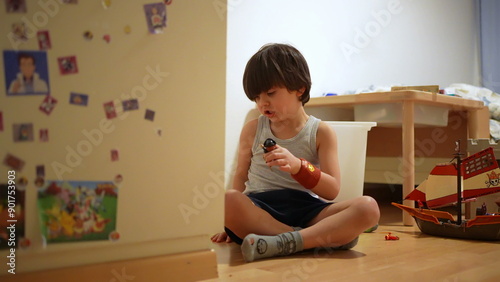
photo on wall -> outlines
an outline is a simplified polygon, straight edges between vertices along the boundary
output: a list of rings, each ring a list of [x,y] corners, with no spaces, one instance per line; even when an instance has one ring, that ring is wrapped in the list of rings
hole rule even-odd
[[[164,28],[168,25],[166,23],[167,17],[165,4],[160,2],[161,3],[156,3],[148,4],[144,5],[144,10],[148,28],[150,34],[158,34],[163,33]]]
[[[41,225],[41,232],[47,244],[53,243],[74,242],[102,240],[108,240],[116,228],[118,196],[118,188],[113,182],[107,181],[60,181],[46,180],[43,187],[38,190],[38,209]]]
[[[13,124],[13,131],[12,129],[13,134],[13,138],[14,142],[33,141],[34,141],[34,133],[33,124],[31,123],[25,123],[19,124],[15,123],[17,124]]]
[[[4,50],[3,54],[4,58],[4,67],[6,91],[8,96],[27,95],[47,95],[50,91],[49,87],[47,55],[45,51],[24,51]]]

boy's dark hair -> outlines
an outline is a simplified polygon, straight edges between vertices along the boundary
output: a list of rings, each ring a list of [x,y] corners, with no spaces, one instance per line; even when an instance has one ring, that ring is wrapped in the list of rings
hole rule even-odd
[[[35,57],[32,55],[28,53],[19,53],[18,56],[18,63],[20,66],[21,60],[22,59],[32,59],[34,66],[36,62],[35,61]]]
[[[275,87],[285,87],[290,91],[297,91],[304,87],[306,89],[299,98],[303,105],[309,101],[310,97],[311,80],[308,66],[306,60],[302,55],[295,47],[285,44],[269,44],[263,46],[258,52],[251,57],[246,66],[243,77],[243,84],[244,90],[248,98],[253,101],[261,93]]]

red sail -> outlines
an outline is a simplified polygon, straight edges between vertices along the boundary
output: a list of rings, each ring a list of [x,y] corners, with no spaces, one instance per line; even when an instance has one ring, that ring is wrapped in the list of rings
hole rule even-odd
[[[461,170],[464,182],[462,194],[462,199],[466,200],[500,192],[500,171],[492,148],[490,147],[463,159]],[[404,199],[425,202],[429,208],[435,208],[449,205],[457,202],[456,179],[457,172],[455,163],[444,164],[436,165],[427,179],[423,182],[409,194]]]
[[[463,159],[462,164],[462,173],[464,180],[469,178],[494,169],[499,168],[492,148],[490,147]]]
[[[426,202],[426,198],[425,193],[421,191],[416,188],[405,197],[405,200],[410,200],[417,201]]]

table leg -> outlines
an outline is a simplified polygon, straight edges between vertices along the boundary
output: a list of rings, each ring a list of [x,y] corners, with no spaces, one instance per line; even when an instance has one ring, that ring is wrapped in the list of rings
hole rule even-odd
[[[403,198],[411,192],[414,188],[415,177],[414,158],[414,101],[404,101],[402,107],[403,118],[402,123],[402,157],[403,165],[402,163],[403,173]],[[413,226],[414,222],[413,218],[407,213],[403,211],[403,224],[407,226]],[[406,200],[402,204],[409,206],[413,206],[415,201]]]
[[[489,139],[490,135],[489,122],[490,115],[488,107],[486,106],[478,110],[468,111],[468,115],[467,119],[468,125],[468,138],[476,139],[483,138]]]

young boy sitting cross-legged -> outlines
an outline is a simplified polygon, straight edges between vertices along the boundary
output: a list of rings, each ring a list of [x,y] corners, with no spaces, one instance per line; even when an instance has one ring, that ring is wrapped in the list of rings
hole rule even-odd
[[[337,135],[330,126],[305,112],[304,104],[308,102],[311,82],[308,66],[304,58],[296,48],[283,44],[270,44],[262,47],[248,62],[244,73],[243,84],[245,92],[249,99],[255,102],[260,113],[260,117],[247,123],[243,128],[240,136],[237,166],[232,189],[227,190],[225,197],[225,232],[217,234],[212,237],[213,242],[233,241],[240,244],[244,258],[248,262],[262,258],[287,255],[307,249],[322,247],[327,248],[348,249],[356,245],[359,234],[378,223],[380,213],[376,202],[372,197],[364,196],[336,203],[322,200],[334,200],[338,194],[341,186],[340,172],[337,153]],[[268,138],[273,139],[277,144],[263,151],[263,146]]]

